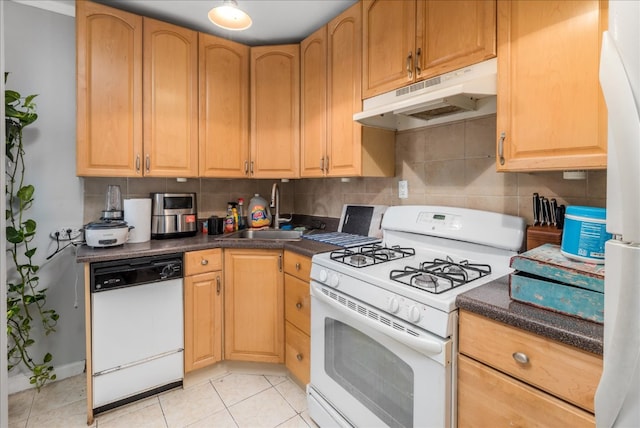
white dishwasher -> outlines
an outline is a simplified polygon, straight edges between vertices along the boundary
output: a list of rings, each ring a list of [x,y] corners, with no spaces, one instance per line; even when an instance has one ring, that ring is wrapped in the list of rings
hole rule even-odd
[[[183,266],[181,254],[170,254],[91,263],[91,357],[93,400],[93,409],[96,414],[166,390],[181,386],[184,374],[183,357],[184,344],[183,331]]]

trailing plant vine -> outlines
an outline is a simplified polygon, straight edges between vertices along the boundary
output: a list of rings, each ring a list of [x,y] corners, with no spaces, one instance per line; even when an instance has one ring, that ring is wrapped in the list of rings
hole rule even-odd
[[[7,308],[8,364],[9,370],[22,362],[31,372],[30,381],[38,390],[49,380],[55,380],[54,368],[51,364],[52,356],[49,352],[43,358],[42,363],[35,362],[28,350],[35,342],[31,335],[33,323],[40,322],[46,335],[54,332],[59,316],[53,309],[46,309],[46,288],[40,290],[38,272],[40,267],[32,261],[37,250],[31,246],[36,233],[36,221],[28,218],[26,212],[33,204],[35,189],[33,185],[25,184],[25,151],[23,141],[23,129],[34,122],[38,117],[33,100],[37,95],[21,96],[17,91],[5,90],[6,151],[6,186],[5,191],[7,200],[6,223],[7,252],[15,267],[15,272],[8,273],[7,284]],[[7,81],[8,73],[3,78]]]

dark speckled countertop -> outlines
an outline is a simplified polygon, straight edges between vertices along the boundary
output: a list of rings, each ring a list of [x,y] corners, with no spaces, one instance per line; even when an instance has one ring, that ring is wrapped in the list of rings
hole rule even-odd
[[[539,308],[512,300],[509,295],[508,275],[502,278],[459,295],[456,300],[457,307],[486,317],[578,348],[595,354],[602,355],[603,349],[603,325],[593,322]]]
[[[76,259],[77,263],[88,263],[100,261],[114,260],[153,255],[192,251],[213,248],[245,248],[268,249],[281,249],[290,250],[311,258],[315,254],[330,251],[340,247],[305,239],[296,240],[252,239],[235,239],[221,235],[205,235],[199,234],[193,237],[158,240],[153,240],[142,243],[127,243],[117,247],[99,248],[94,248],[84,245],[78,248]]]

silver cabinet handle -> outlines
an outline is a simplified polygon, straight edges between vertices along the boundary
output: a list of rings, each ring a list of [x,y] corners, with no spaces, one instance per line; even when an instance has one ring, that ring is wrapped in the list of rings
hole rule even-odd
[[[298,261],[295,265],[295,268],[298,272],[301,268],[301,266],[299,262]]]
[[[147,173],[150,172],[150,155],[147,154],[146,156],[145,163],[145,168]]]
[[[201,261],[201,265],[205,266],[208,265],[208,260],[206,259],[202,259]]]
[[[141,167],[141,161],[139,153],[137,156],[136,154],[135,166],[136,172],[139,173],[140,173]]]
[[[296,306],[296,308],[300,310],[301,308],[302,310],[302,306],[303,306],[301,302],[297,302],[295,306]]]
[[[409,52],[407,57],[406,60],[406,70],[408,74],[408,80],[412,80],[413,76],[412,67],[412,60],[413,56],[412,52]]]
[[[220,276],[217,276],[216,279],[216,294],[219,295],[221,290],[221,280]]]
[[[303,357],[302,354],[298,353],[296,356],[296,358],[298,361],[302,361]]]
[[[279,255],[278,260],[278,268],[281,273],[282,271],[282,255]]]
[[[525,353],[519,352],[514,352],[512,355],[513,358],[517,363],[525,365],[524,364],[529,364],[529,358]]]
[[[324,171],[324,157],[320,159],[320,170],[323,171]]]
[[[500,138],[498,144],[498,153],[500,165],[504,165],[505,161],[504,154],[504,141],[506,137],[505,131],[500,134]]]
[[[416,74],[416,76],[420,76],[421,74],[421,67],[420,63],[421,59],[421,48],[417,48],[416,53],[414,67]]]
[[[249,163],[246,159],[245,161],[244,164],[244,171],[245,175],[248,175],[249,171]]]
[[[254,161],[251,161],[250,164],[250,173],[253,177],[254,171]]]

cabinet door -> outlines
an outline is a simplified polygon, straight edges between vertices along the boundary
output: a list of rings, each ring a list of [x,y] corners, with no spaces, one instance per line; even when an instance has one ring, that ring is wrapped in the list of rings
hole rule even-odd
[[[416,76],[418,80],[435,76],[473,64],[496,56],[496,0],[431,0],[417,2],[416,45]]]
[[[145,17],[143,22],[144,28],[143,48],[144,98],[143,108],[144,114],[144,175],[159,177],[196,177],[198,173],[198,67],[197,32]]]
[[[199,37],[199,80],[200,84],[199,97],[199,176],[204,177],[223,177],[230,178],[245,177],[248,173],[249,147],[249,47],[244,45],[200,32]]]
[[[357,176],[362,174],[362,125],[353,120],[353,114],[362,111],[361,83],[362,79],[362,31],[361,4],[357,3],[329,22],[328,27],[328,137],[327,142],[328,164],[328,176]]]
[[[291,45],[268,46],[251,48],[251,163],[250,168],[252,176],[256,178],[297,178],[299,174],[300,108],[300,95],[299,44]]]
[[[403,86],[414,81],[413,67],[416,32],[415,22],[416,18],[416,0],[364,0],[362,6],[363,24],[363,76],[362,91],[365,99]]]
[[[606,168],[606,108],[598,80],[601,34],[607,27],[607,1],[498,1],[498,30],[497,169],[501,171],[513,171]]]
[[[77,1],[76,6],[77,46],[77,144],[76,175],[81,176],[135,177],[141,175],[142,139],[142,17],[88,1]]]
[[[301,169],[300,173],[301,177],[320,177],[324,175],[325,166],[327,127],[327,27],[323,26],[300,43],[301,66]]]
[[[277,250],[230,249],[225,251],[224,257],[225,285],[225,359],[263,362],[284,363],[284,282],[282,268],[282,252]]]
[[[184,312],[185,316],[184,325],[185,350],[184,354],[185,366],[185,372],[195,370],[222,360],[222,318],[223,314],[222,271],[213,272],[190,276],[186,276],[184,280]]]
[[[524,383],[505,375],[463,355],[458,356],[458,424],[459,428],[468,427],[505,427],[509,426],[532,427],[595,427],[595,421],[593,415],[536,389]]]

